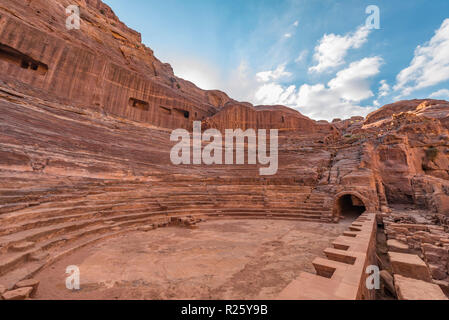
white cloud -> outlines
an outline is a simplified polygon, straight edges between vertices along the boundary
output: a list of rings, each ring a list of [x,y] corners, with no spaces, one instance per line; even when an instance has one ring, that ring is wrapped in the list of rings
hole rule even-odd
[[[381,106],[381,102],[380,101],[378,101],[385,97],[391,92],[391,88],[387,81],[385,80],[381,80],[379,83],[380,85],[378,90],[377,99],[373,101],[373,105],[377,107]]]
[[[346,34],[344,36],[332,34],[325,34],[318,44],[315,48],[314,58],[317,63],[316,65],[309,68],[309,72],[321,72],[341,65],[345,63],[344,57],[345,58],[349,49],[356,49],[361,47],[367,40],[370,30],[364,26],[360,26],[355,32]]]
[[[409,66],[401,71],[396,78],[397,82],[394,88],[396,91],[400,91],[400,97],[407,96],[416,90],[428,87],[433,86],[449,79],[449,19],[445,19],[440,27],[435,33],[431,40],[423,45],[418,46],[415,50],[414,57]]]
[[[370,89],[367,79],[379,73],[379,68],[382,63],[382,59],[379,57],[374,57],[370,58],[365,58],[359,61],[351,63],[349,67],[337,73],[336,77],[329,82],[328,84],[331,90],[337,93],[339,93],[340,97],[348,101],[361,101],[369,98],[375,96]]]
[[[284,104],[289,96],[293,94],[296,88],[294,85],[290,86],[285,89],[280,85],[275,83],[268,83],[263,85],[256,91],[255,96],[256,100],[262,103],[267,105]]]
[[[296,109],[302,113],[314,119],[324,119],[330,121],[335,118],[340,118],[344,119],[349,118],[352,116],[365,116],[376,108],[372,107],[362,107],[356,102],[348,101],[343,99],[335,92],[325,87],[324,85],[320,84],[312,86],[305,84],[299,89],[298,98]]]
[[[389,85],[386,80],[381,80],[378,94],[379,97],[384,97],[388,95],[391,89]]]
[[[349,67],[340,71],[327,85],[321,84],[311,85],[305,84],[297,89],[294,85],[285,87],[273,82],[262,85],[256,92],[255,99],[258,103],[265,104],[280,104],[289,106],[295,108],[304,114],[315,119],[325,119],[330,121],[334,118],[348,118],[355,115],[359,115],[364,116],[375,109],[375,107],[363,107],[358,104],[374,95],[370,89],[368,79],[378,74],[383,60],[379,57],[367,58],[351,63]]]
[[[292,34],[291,33],[288,33],[284,34],[284,37],[287,38],[291,38],[292,36]]]
[[[266,71],[260,72],[256,74],[256,78],[258,82],[267,82],[273,80],[277,80],[281,78],[291,76],[290,72],[285,71],[286,63],[279,65],[275,70],[271,71]]]
[[[440,99],[448,99],[449,97],[449,90],[447,89],[442,89],[432,93],[429,97],[431,98]]]
[[[301,51],[301,52],[295,60],[296,63],[300,63],[301,62],[306,58],[308,54],[308,50],[305,50]]]
[[[297,22],[296,20],[293,24],[294,27],[298,27],[299,23],[298,19]]]

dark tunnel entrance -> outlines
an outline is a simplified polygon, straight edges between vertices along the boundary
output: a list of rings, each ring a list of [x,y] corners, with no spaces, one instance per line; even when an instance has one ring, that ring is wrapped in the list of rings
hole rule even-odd
[[[340,197],[337,202],[337,213],[340,218],[345,219],[355,219],[359,217],[363,213],[367,210],[362,200],[358,197],[350,194],[347,194]]]

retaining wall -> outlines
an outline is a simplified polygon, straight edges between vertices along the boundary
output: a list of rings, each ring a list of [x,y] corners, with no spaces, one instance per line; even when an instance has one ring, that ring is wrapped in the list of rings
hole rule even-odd
[[[333,248],[328,248],[324,250],[326,258],[317,257],[313,262],[317,274],[303,272],[280,293],[278,299],[295,300],[354,300],[375,299],[375,289],[369,290],[366,285],[366,279],[371,273],[366,272],[367,266],[375,264],[376,234],[377,228],[376,213],[364,213],[356,220],[352,224],[347,231],[332,242]]]

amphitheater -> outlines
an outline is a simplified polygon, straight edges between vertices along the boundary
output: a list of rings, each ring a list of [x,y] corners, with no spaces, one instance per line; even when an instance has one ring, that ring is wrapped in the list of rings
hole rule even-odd
[[[441,100],[409,100],[385,106],[367,116],[329,122],[312,120],[285,106],[255,106],[231,99],[224,92],[201,90],[192,83],[176,77],[170,66],[159,61],[141,41],[140,34],[124,25],[101,0],[9,0],[0,2],[0,292],[2,298],[61,299],[418,299],[423,298],[446,299],[449,292],[449,103]],[[177,128],[192,129],[192,121],[202,121],[203,129],[279,129],[278,172],[271,176],[259,176],[260,165],[173,165],[170,160],[170,133]],[[68,31],[65,27],[65,7],[75,2],[81,7],[81,29]],[[71,265],[80,266],[81,290],[66,289],[66,268]],[[381,288],[372,290],[367,285],[367,267],[372,265],[380,268]]]

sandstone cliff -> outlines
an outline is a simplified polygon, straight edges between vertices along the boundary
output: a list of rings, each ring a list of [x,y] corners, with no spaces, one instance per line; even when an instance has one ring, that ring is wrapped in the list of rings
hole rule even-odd
[[[154,56],[153,51],[142,44],[140,34],[124,25],[108,6],[98,0],[76,1],[81,9],[81,30],[67,30],[65,25],[66,15],[65,9],[71,2],[67,0],[33,1],[3,0],[0,4],[0,60],[4,128],[10,127],[3,137],[4,142],[2,159],[5,169],[18,169],[26,171],[69,173],[88,177],[136,177],[181,170],[176,167],[171,168],[166,159],[170,144],[166,142],[165,128],[191,128],[193,120],[201,120],[205,128],[278,129],[282,131],[279,174],[269,180],[273,183],[296,181],[309,186],[316,192],[332,194],[354,190],[374,208],[385,206],[390,202],[415,203],[441,211],[444,204],[448,167],[446,144],[448,124],[448,105],[447,101],[427,100],[402,101],[383,107],[364,118],[359,117],[331,122],[314,121],[285,106],[254,106],[232,100],[225,93],[215,90],[202,90],[191,83],[176,77],[170,65],[162,63]],[[214,168],[182,168],[202,176],[215,177],[233,176],[232,169],[218,166]],[[249,181],[257,182],[252,168],[246,167]],[[77,153],[81,151],[88,154],[84,168]],[[127,136],[120,135],[120,122],[127,126]],[[114,135],[108,137],[109,132],[97,131],[105,126]],[[160,136],[159,140],[147,140],[150,135]],[[44,136],[39,132],[43,127],[48,132]],[[70,121],[61,126],[57,120]],[[164,166],[155,171],[152,166]],[[332,210],[333,203],[325,203]]]
[[[201,120],[213,115],[228,102],[233,101],[224,93],[217,90],[201,90],[192,83],[176,77],[170,65],[161,62],[154,56],[153,51],[142,44],[140,34],[124,25],[107,5],[97,0],[78,1],[60,0],[56,1],[38,0],[31,1],[13,0],[1,0],[0,8],[3,13],[0,22],[1,41],[0,46],[0,67],[5,71],[1,78],[14,88],[20,88],[21,91],[43,96],[48,100],[94,109],[129,119],[148,123],[167,128],[190,127],[193,120]],[[80,5],[81,29],[67,31],[66,26],[66,7],[72,4]]]

